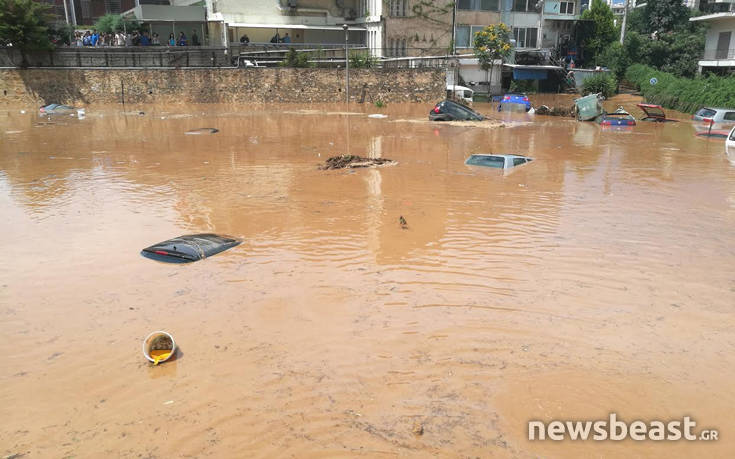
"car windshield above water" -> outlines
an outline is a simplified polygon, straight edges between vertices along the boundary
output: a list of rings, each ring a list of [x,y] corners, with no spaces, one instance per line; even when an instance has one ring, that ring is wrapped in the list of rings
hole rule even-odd
[[[522,165],[533,160],[532,158],[518,155],[490,154],[472,154],[466,161],[467,166],[468,165],[489,167],[492,168],[507,169]]]

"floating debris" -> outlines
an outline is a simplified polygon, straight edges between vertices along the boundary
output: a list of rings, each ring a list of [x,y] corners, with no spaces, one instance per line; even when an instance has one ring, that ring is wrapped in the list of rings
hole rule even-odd
[[[219,130],[215,128],[199,128],[197,129],[191,130],[186,132],[185,134],[190,135],[212,134],[219,132]]]
[[[145,338],[143,342],[143,352],[145,357],[155,365],[164,362],[172,357],[176,350],[176,345],[172,335],[164,331],[154,331]]]
[[[368,118],[381,119],[389,117],[387,116],[389,115],[379,114],[372,114],[368,115]]]
[[[367,158],[354,155],[341,155],[328,158],[324,164],[319,167],[323,170],[349,168],[359,168],[380,166],[393,165],[397,164],[397,162],[386,158]]]
[[[571,117],[573,113],[573,108],[561,107],[549,107],[546,105],[541,105],[535,109],[535,114],[541,115]]]
[[[406,229],[408,228],[406,219],[401,215],[399,218],[399,223],[402,229]]]

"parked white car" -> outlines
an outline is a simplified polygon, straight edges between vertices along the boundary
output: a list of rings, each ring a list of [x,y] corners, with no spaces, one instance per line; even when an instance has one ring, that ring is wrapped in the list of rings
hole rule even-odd
[[[457,85],[446,85],[447,93],[447,99],[456,99],[464,101],[466,103],[471,104],[473,101],[474,91],[471,89],[463,86]]]

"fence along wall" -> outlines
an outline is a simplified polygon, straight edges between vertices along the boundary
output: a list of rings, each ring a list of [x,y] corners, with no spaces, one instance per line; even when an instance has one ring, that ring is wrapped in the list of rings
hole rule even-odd
[[[212,67],[231,66],[230,59],[225,52],[225,48],[189,47],[156,47],[104,47],[98,48],[88,47],[78,48],[74,47],[64,48],[58,48],[48,51],[34,51],[26,53],[26,59],[29,67],[180,67]],[[0,67],[21,67],[22,57],[18,50],[10,48],[0,48]]]
[[[262,68],[239,69],[224,68],[150,69],[0,69],[0,105],[21,105],[51,103],[64,103],[77,105],[127,103],[242,103],[293,102],[298,103],[341,102],[345,100],[345,71],[340,69]],[[433,103],[445,96],[445,73],[443,69],[420,68],[416,69],[356,69],[350,71],[350,101],[413,102]]]

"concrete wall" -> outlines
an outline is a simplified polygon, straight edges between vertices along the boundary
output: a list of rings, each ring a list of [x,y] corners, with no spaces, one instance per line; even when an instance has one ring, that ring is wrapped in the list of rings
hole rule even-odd
[[[121,103],[124,94],[126,103],[236,103],[291,102],[300,103],[344,101],[344,69],[327,69],[258,68],[254,69],[121,69],[88,70],[84,69],[0,69],[0,106],[57,103],[80,105],[103,103]],[[443,69],[398,69],[380,70],[356,69],[350,71],[350,99],[357,102],[365,89],[366,102],[381,100],[385,102],[435,102],[445,96],[445,73]]]

